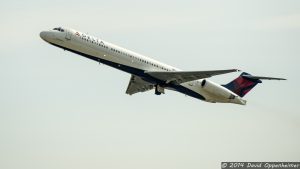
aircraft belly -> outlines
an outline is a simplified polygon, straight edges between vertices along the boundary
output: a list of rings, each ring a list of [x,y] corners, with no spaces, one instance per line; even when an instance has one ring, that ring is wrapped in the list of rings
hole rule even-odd
[[[91,44],[82,44],[82,42],[72,40],[67,43],[56,45],[71,51],[78,54],[103,63],[113,67],[131,74],[136,75],[142,78],[151,83],[164,83],[159,81],[159,80],[152,77],[144,73],[144,70],[162,71],[159,69],[142,62],[133,59],[119,54],[112,53],[111,49],[102,49],[101,47]],[[184,84],[169,86],[168,88],[182,93],[198,99],[205,100],[208,95],[204,92],[199,89],[199,85],[191,86],[186,83],[182,83]]]

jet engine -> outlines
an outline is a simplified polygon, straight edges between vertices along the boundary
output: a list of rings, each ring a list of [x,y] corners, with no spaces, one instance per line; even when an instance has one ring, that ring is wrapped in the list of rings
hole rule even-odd
[[[205,78],[201,83],[201,87],[208,93],[220,99],[234,99],[235,97],[231,92],[225,89],[221,86],[210,81],[207,81]]]

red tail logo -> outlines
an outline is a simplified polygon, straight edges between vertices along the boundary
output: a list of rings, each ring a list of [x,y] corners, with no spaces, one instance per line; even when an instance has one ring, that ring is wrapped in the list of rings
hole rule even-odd
[[[250,75],[249,73],[243,72],[239,77],[227,84],[223,86],[235,93],[241,97],[245,96],[247,93],[259,83],[261,83],[261,80],[256,79],[252,79],[242,76],[245,75]]]

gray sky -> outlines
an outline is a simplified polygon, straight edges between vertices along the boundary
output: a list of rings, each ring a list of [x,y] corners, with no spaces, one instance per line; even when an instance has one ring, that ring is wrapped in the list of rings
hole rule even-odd
[[[67,168],[144,169],[219,168],[221,161],[299,161],[300,151],[299,71],[300,37],[300,1],[280,1],[276,0],[268,1],[255,0],[247,1],[123,1],[30,1],[3,1],[0,6],[1,34],[0,57],[0,168],[11,169],[60,169]],[[244,98],[249,101],[246,106],[227,104],[211,104],[171,91],[162,96],[155,96],[153,91],[132,96],[125,94],[130,75],[51,46],[40,39],[39,31],[51,29],[58,26],[65,26],[79,30],[185,70],[203,70],[237,68],[256,75],[286,77],[288,81],[266,81],[258,86]],[[217,83],[227,83],[240,74],[239,72],[212,78]]]

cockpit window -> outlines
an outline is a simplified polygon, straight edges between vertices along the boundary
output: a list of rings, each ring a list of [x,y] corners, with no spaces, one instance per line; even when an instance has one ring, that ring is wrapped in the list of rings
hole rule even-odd
[[[58,30],[56,31],[65,32],[63,31],[65,30],[60,27],[52,29],[54,30]]]

